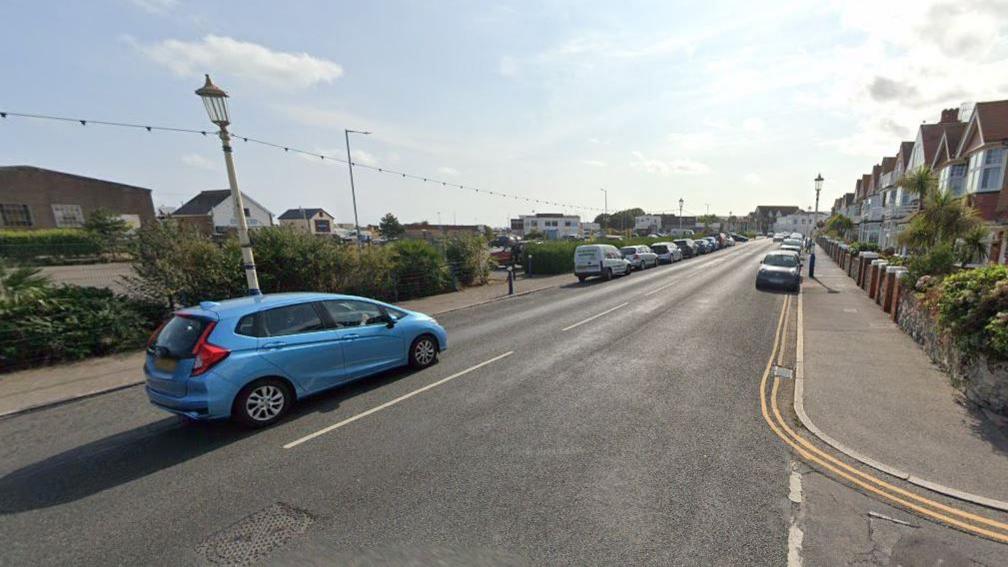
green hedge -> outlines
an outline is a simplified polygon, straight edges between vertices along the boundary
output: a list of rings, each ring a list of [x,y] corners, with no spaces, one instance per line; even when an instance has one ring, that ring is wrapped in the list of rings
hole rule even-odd
[[[32,261],[38,258],[59,258],[83,256],[93,256],[102,252],[102,244],[90,233],[80,229],[44,229],[40,230],[0,230],[0,258],[6,258],[20,262]]]
[[[142,348],[153,329],[166,313],[162,307],[115,294],[108,289],[70,286],[49,289],[44,296],[21,302],[7,302],[0,306],[0,372],[39,366],[55,362],[81,359]]]
[[[293,291],[312,291],[353,294],[390,301],[396,301],[440,293],[450,289],[451,275],[441,251],[429,243],[416,240],[403,240],[383,246],[366,246],[360,249],[331,238],[317,236],[288,227],[270,227],[252,231],[252,241],[261,291],[265,293]],[[134,266],[135,276],[127,278],[135,294],[166,305],[191,305],[203,300],[214,300],[243,295],[247,289],[237,244],[233,238],[218,243],[194,231],[169,223],[143,229],[138,233]],[[489,257],[485,240],[477,238],[462,245],[456,251],[466,283],[478,283],[486,277],[476,266],[480,259]]]

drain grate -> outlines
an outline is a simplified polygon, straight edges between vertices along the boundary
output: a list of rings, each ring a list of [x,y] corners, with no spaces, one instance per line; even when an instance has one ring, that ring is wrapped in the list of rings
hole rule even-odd
[[[293,538],[304,533],[314,519],[307,513],[284,503],[277,503],[249,515],[230,526],[210,536],[197,547],[197,552],[203,555],[212,563],[230,565],[246,565],[263,557],[274,550],[286,544]]]

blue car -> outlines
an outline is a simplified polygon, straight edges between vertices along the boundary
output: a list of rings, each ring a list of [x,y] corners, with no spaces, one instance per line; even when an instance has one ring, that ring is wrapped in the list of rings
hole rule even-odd
[[[432,317],[376,301],[355,296],[315,293],[280,293],[205,303],[181,310],[154,332],[149,342],[145,365],[146,389],[150,402],[160,408],[198,421],[230,417],[253,428],[269,425],[280,419],[296,400],[385,370],[407,365],[419,370],[430,366],[447,347],[447,333]]]

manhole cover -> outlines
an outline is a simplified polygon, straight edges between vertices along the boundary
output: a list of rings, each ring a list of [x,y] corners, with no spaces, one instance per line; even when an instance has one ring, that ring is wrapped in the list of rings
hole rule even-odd
[[[783,379],[793,379],[793,369],[778,366],[774,366],[773,372],[776,377]]]
[[[197,552],[203,555],[212,563],[231,565],[246,565],[262,557],[287,543],[294,537],[304,533],[313,520],[308,513],[283,503],[277,503],[247,516],[236,523],[210,536],[197,547]]]

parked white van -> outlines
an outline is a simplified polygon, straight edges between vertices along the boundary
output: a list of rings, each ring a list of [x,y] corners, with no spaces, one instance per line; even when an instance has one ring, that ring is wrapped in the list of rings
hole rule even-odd
[[[628,275],[632,269],[631,263],[625,259],[617,248],[611,245],[603,244],[580,245],[574,251],[574,272],[579,281],[583,282],[587,278],[593,276],[599,276],[606,280],[610,279],[615,275]]]

